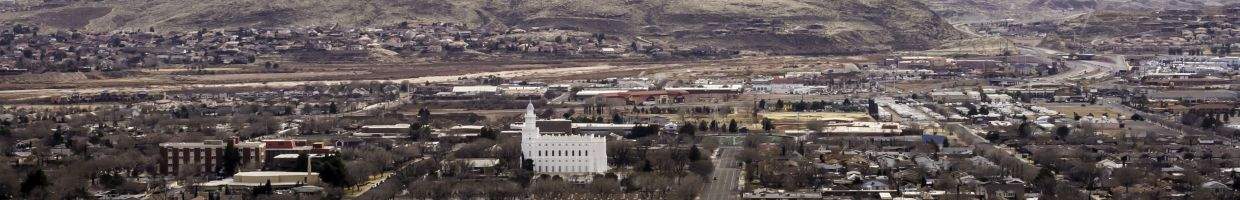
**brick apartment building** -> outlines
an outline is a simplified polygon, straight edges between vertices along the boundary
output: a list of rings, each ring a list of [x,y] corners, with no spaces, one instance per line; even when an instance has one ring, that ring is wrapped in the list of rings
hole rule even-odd
[[[223,155],[225,149],[228,143],[222,140],[205,140],[207,141],[192,143],[161,143],[159,172],[162,174],[176,174],[182,169],[187,169],[191,167],[202,173],[214,172],[221,161],[219,158]],[[259,167],[263,164],[265,157],[265,148],[266,144],[261,142],[241,142],[234,139],[229,143],[234,143],[236,148],[240,151],[241,157],[241,167],[255,162]]]

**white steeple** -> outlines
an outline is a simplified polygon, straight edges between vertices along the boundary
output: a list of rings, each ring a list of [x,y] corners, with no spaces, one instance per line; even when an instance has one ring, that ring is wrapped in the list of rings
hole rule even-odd
[[[540,137],[540,129],[536,126],[537,122],[537,115],[535,114],[534,107],[531,102],[527,106],[525,115],[524,117],[525,119],[521,130],[523,139],[531,139]]]

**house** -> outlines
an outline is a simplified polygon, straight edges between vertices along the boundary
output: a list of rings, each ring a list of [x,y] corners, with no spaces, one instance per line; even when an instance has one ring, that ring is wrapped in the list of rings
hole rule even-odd
[[[1012,177],[1006,177],[1000,180],[991,181],[981,185],[985,199],[1025,199],[1027,184],[1022,180]]]
[[[351,137],[347,138],[343,138],[338,140],[334,142],[334,147],[341,148],[356,148],[361,147],[365,145],[366,141],[360,138],[354,138]]]
[[[488,172],[492,173],[496,172],[496,168],[501,160],[494,158],[463,158],[459,160],[466,163],[470,169],[469,170],[473,171],[486,173]]]
[[[433,133],[437,137],[475,137],[479,136],[485,127],[476,125],[458,125],[449,128],[445,130],[440,130]]]
[[[973,147],[944,147],[940,149],[940,154],[950,157],[959,158],[966,158],[974,156]]]

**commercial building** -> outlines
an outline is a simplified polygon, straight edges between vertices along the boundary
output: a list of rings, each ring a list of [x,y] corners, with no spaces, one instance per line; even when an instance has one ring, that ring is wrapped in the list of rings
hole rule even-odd
[[[255,171],[251,172],[240,172],[236,174],[231,178],[206,182],[195,185],[207,190],[218,190],[222,188],[251,188],[263,186],[269,183],[274,188],[290,188],[299,186],[316,184],[320,182],[319,173],[309,172],[264,171]]]
[[[317,154],[322,155],[326,155],[335,154],[336,150],[335,146],[327,146],[328,143],[320,142],[312,142],[305,140],[278,139],[276,140],[265,140],[261,141],[265,144],[265,162],[269,163],[278,156],[283,155]]]
[[[902,129],[899,123],[889,122],[853,122],[847,123],[831,124],[824,127],[823,133],[829,135],[896,135],[901,133]]]
[[[389,137],[402,136],[407,135],[410,131],[412,127],[410,124],[405,124],[401,124],[383,125],[367,125],[362,127],[360,132],[354,134],[355,136],[366,137]]]

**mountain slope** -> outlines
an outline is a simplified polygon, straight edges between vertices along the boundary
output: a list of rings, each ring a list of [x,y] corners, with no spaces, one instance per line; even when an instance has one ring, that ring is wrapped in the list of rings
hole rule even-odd
[[[963,22],[986,21],[1008,19],[1013,19],[1021,21],[1033,21],[1057,18],[1096,10],[1103,11],[1149,11],[1167,9],[1200,9],[1215,6],[1223,6],[1234,3],[1239,3],[1234,0],[920,0],[930,5],[931,9],[937,11],[953,22]]]
[[[555,26],[633,36],[650,33],[651,27],[664,35],[683,33],[675,37],[653,38],[662,41],[691,44],[715,44],[721,46],[774,51],[780,53],[843,53],[900,49],[921,49],[934,47],[939,40],[961,38],[961,34],[918,0],[592,0],[356,0],[348,1],[326,0],[234,0],[212,1],[190,0],[119,0],[115,1],[82,2],[59,8],[0,14],[0,20],[35,23],[60,29],[83,29],[97,31],[124,29],[193,30],[201,28],[214,29],[240,27],[278,27],[324,25],[341,25],[347,27],[385,26],[404,21],[421,22],[460,22],[472,26],[502,27]],[[815,25],[827,28],[818,32],[798,34],[761,33],[701,36],[720,27],[707,26],[712,23],[727,28],[736,23],[749,22],[754,19],[777,22],[786,29]],[[94,15],[84,15],[72,9],[93,11]]]

